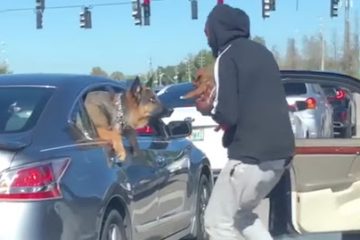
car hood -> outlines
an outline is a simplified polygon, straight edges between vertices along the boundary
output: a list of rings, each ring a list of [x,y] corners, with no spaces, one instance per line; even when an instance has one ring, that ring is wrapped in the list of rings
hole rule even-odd
[[[18,151],[31,144],[31,139],[30,134],[26,134],[22,133],[23,134],[0,134],[0,172],[10,167],[11,162]]]

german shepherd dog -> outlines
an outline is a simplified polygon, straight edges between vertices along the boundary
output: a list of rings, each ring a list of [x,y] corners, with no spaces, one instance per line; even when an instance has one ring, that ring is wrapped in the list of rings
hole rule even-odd
[[[210,96],[214,94],[215,86],[215,82],[213,73],[214,65],[208,65],[207,67],[201,68],[197,71],[196,77],[192,82],[195,87],[195,89],[186,94],[180,97],[183,99],[196,98],[197,98],[204,94],[206,96]]]
[[[139,148],[137,140],[136,129],[146,126],[151,118],[155,117],[165,110],[153,91],[149,88],[141,84],[140,80],[137,76],[129,89],[121,93],[110,92],[106,91],[97,91],[91,92],[86,96],[85,103],[85,107],[97,130],[100,139],[110,142],[114,150],[120,161],[125,160],[127,154],[122,141],[122,136],[126,136],[129,140],[134,155],[139,154]]]

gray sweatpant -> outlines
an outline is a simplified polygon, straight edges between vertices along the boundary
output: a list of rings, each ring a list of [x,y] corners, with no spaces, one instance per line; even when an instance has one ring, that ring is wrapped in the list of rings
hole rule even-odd
[[[273,240],[270,234],[253,211],[259,204],[263,198],[267,196],[280,179],[285,169],[285,160],[280,160],[262,163],[257,165],[246,164],[237,160],[229,160],[224,168],[219,175],[212,192],[205,213],[205,228],[211,240],[235,240],[242,239],[241,235],[248,240]]]

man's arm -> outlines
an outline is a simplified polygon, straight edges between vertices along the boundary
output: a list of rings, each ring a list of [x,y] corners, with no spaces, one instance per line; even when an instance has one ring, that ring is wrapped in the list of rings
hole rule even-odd
[[[216,95],[211,112],[212,116],[215,121],[221,125],[229,127],[237,124],[238,116],[238,79],[238,72],[236,66],[234,62],[231,58],[227,57],[223,57],[219,59],[218,72],[219,82],[217,82],[217,91]]]

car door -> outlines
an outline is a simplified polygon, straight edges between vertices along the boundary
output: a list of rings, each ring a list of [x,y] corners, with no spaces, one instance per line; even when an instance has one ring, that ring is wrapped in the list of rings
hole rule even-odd
[[[296,139],[296,152],[290,172],[291,180],[291,222],[295,230],[299,233],[310,233],[360,231],[360,138],[356,136],[354,138],[342,139],[329,138],[325,139]],[[360,94],[360,81],[349,77],[329,74],[327,75],[321,74],[305,81],[314,83],[327,84],[335,84],[341,87],[348,87]],[[356,109],[358,113],[360,109]]]
[[[126,174],[128,187],[131,193],[130,211],[133,229],[133,237],[140,240],[152,238],[154,239],[158,239],[158,232],[156,231],[158,224],[158,192],[160,180],[160,177],[158,173],[158,169],[155,163],[155,152],[149,147],[149,142],[142,138],[137,139],[142,153],[137,156],[130,155],[122,166],[122,167]],[[128,149],[128,145],[126,142],[125,145]]]
[[[130,210],[133,228],[134,239],[142,240],[143,239],[159,239],[158,233],[156,230],[159,223],[158,221],[159,217],[158,208],[159,202],[158,191],[161,178],[156,160],[156,150],[152,145],[152,136],[137,137],[138,145],[139,143],[140,153],[136,156],[132,154],[130,144],[127,138],[123,135],[123,142],[127,152],[127,159],[122,165],[122,169],[124,170],[127,177],[127,187],[131,193],[131,197]],[[115,85],[112,85],[107,87],[117,92],[121,92],[125,90]]]
[[[292,171],[292,195],[291,199],[292,213],[292,222],[295,229],[301,233],[332,232],[356,230],[360,230],[360,139],[309,139],[309,140],[297,140],[297,153],[294,159]]]
[[[151,148],[155,151],[155,159],[157,163],[160,179],[161,179],[159,189],[159,209],[158,207],[159,222],[158,229],[156,230],[160,238],[164,238],[187,227],[190,221],[190,208],[188,198],[189,198],[190,166],[190,159],[191,143],[183,137],[173,137],[167,138],[162,135],[158,135],[153,137],[151,144]],[[164,124],[160,120],[157,124]]]

